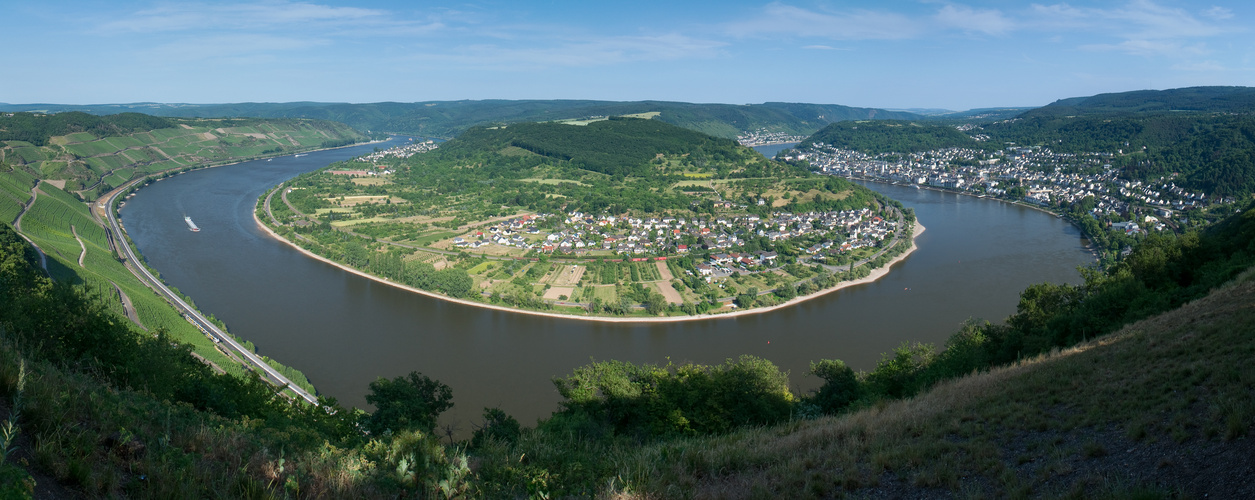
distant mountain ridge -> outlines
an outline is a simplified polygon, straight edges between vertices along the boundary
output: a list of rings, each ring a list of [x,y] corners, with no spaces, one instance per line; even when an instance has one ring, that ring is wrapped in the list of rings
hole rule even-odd
[[[1092,115],[1091,114],[1186,111],[1193,112],[1255,112],[1255,87],[1221,86],[1201,86],[1163,90],[1145,90],[1099,94],[1092,96],[1061,99],[1043,107],[1028,111],[1022,116]]]
[[[97,114],[137,112],[158,116],[207,118],[214,117],[303,118],[339,121],[362,131],[387,132],[436,137],[450,138],[475,125],[570,119],[658,112],[658,120],[723,138],[733,138],[742,132],[761,129],[800,135],[813,133],[829,123],[848,120],[891,119],[911,120],[925,117],[911,113],[828,104],[770,102],[761,104],[701,104],[665,101],[641,101],[629,102],[582,100],[460,100],[462,101],[386,102],[361,104],[305,102],[273,103],[184,104],[142,103],[87,105],[23,104],[0,104],[0,111],[29,111],[50,113],[76,111]]]

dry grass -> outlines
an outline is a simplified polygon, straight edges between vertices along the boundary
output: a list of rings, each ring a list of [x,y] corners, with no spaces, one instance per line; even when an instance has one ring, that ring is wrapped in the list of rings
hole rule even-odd
[[[389,176],[373,176],[371,177],[356,177],[351,179],[351,182],[356,185],[363,186],[389,185],[394,183]]]
[[[660,445],[640,454],[629,483],[641,485],[635,497],[760,498],[780,496],[821,498],[851,493],[861,496],[964,496],[1007,497],[1055,495],[1149,490],[1152,499],[1185,491],[1192,495],[1246,496],[1255,485],[1242,474],[1255,466],[1255,367],[1255,273],[1247,272],[1241,279],[1175,311],[1132,324],[1115,334],[1008,366],[946,382],[917,397],[867,408],[844,416],[799,421],[774,428],[750,430],[724,437]]]

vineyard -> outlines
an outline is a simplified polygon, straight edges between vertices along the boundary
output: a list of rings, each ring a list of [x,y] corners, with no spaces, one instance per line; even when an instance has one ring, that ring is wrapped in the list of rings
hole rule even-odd
[[[35,202],[23,218],[23,232],[45,250],[49,258],[49,272],[55,279],[80,285],[96,295],[104,307],[123,317],[125,313],[114,284],[130,299],[141,322],[148,331],[165,330],[177,341],[192,346],[193,351],[230,373],[243,374],[244,368],[219,351],[212,340],[188,322],[159,296],[136,278],[110,251],[106,230],[93,220],[86,205],[67,193],[43,182]],[[9,173],[0,175],[6,187],[0,202],[0,207],[6,207],[12,191],[11,186],[20,182]],[[85,246],[84,267],[78,266],[78,256]]]
[[[344,125],[314,120],[230,120],[185,119],[173,121],[178,125],[167,128],[135,131],[123,136],[99,137],[87,131],[49,138],[46,145],[39,146],[23,141],[4,141],[0,147],[0,157],[9,166],[35,174],[42,178],[66,180],[66,189],[90,201],[136,177],[210,163],[289,153],[362,140],[361,135]]]

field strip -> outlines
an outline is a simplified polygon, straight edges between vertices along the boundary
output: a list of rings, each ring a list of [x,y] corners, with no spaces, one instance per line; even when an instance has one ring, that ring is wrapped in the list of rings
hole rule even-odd
[[[670,270],[665,261],[654,261],[660,275],[660,279],[670,282],[674,277]]]
[[[665,282],[658,282],[654,283],[660,292],[669,303],[675,304],[679,304],[683,302],[683,300],[680,294],[672,285],[669,281]]]

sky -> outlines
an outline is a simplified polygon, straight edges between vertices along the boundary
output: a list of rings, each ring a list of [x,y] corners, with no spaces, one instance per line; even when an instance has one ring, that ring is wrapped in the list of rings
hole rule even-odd
[[[432,2],[428,1],[50,1],[0,0],[0,45],[6,48],[0,79],[0,102],[79,104],[147,102],[194,103],[321,101],[359,103],[475,99],[539,99],[656,100],[738,104],[785,101],[899,109],[1040,106],[1061,98],[1134,90],[1255,83],[1255,8],[1249,0],[1197,1],[1152,0],[1055,2],[983,1],[631,1]]]

